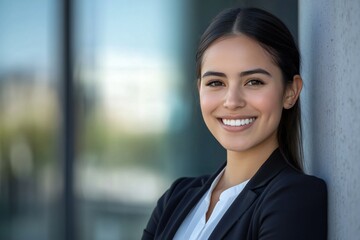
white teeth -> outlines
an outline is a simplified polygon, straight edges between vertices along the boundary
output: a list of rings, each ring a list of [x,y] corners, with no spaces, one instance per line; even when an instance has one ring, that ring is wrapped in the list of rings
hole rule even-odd
[[[248,118],[246,119],[222,119],[222,121],[225,125],[232,126],[236,127],[241,126],[247,125],[251,123],[256,119],[254,118]]]

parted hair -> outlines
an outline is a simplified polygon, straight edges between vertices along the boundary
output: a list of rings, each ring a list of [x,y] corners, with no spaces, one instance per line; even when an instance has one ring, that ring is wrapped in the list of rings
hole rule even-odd
[[[284,23],[274,15],[266,11],[256,8],[232,8],[221,11],[211,22],[201,37],[196,55],[196,68],[198,81],[201,77],[201,66],[204,53],[215,40],[228,36],[239,35],[245,35],[257,41],[270,55],[275,63],[281,69],[284,85],[292,83],[294,75],[300,74],[300,53],[292,35]],[[277,134],[280,150],[289,164],[296,169],[301,172],[303,171],[302,150],[301,118],[300,100],[299,98],[291,109],[283,109]]]

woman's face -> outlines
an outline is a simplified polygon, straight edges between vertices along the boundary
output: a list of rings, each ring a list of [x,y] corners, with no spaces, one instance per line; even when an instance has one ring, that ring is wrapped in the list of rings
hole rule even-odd
[[[248,37],[242,35],[229,37],[218,40],[209,47],[204,53],[201,70],[201,78],[199,84],[199,90],[201,110],[205,122],[210,131],[223,147],[230,151],[244,152],[261,147],[266,147],[275,148],[278,146],[277,131],[285,101],[284,94],[284,86],[281,71],[279,67],[275,65],[270,55],[255,41]]]

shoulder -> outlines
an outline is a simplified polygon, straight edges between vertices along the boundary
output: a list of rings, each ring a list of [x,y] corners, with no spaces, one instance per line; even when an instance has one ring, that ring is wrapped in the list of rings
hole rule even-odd
[[[198,188],[202,186],[206,182],[209,177],[207,176],[201,176],[203,177],[189,178],[180,178],[174,181],[169,188],[159,199],[155,208],[153,211],[146,227],[144,230],[142,239],[154,239],[156,235],[156,232],[161,231],[165,228],[168,223],[169,219],[173,213],[174,209],[176,209],[188,191],[193,188]]]
[[[259,216],[262,223],[261,229],[259,235],[267,239],[270,235],[275,237],[270,239],[326,239],[327,225],[327,189],[325,181],[317,177],[297,172],[289,167],[287,167],[280,172],[268,185],[261,194],[261,199],[259,207]],[[286,229],[282,227],[286,225]]]
[[[302,206],[306,209],[310,209],[316,207],[321,207],[325,205],[327,201],[327,187],[325,181],[317,177],[298,172],[290,167],[286,167],[271,181],[261,194],[265,202],[273,202],[279,204],[279,208],[288,207],[290,208],[294,206],[298,208]],[[281,204],[286,204],[286,206],[282,206]]]
[[[269,185],[272,191],[278,191],[280,190],[293,192],[297,192],[303,196],[310,195],[314,195],[312,194],[319,195],[326,194],[327,188],[325,181],[320,178],[302,173],[295,170],[289,167],[287,167],[277,175]]]

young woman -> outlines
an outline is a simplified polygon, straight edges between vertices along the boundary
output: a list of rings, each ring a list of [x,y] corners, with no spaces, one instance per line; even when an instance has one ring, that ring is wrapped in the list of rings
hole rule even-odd
[[[300,58],[298,49],[288,29],[278,18],[262,10],[252,8],[246,9],[237,9],[224,10],[214,19],[201,38],[197,55],[197,75],[201,109],[204,121],[213,135],[227,151],[227,161],[214,175],[195,178],[182,178],[174,182],[168,191],[160,198],[141,239],[231,239],[318,240],[327,239],[327,196],[326,185],[323,180],[303,173],[301,157],[301,140],[299,95],[302,88],[302,80],[300,74]]]

